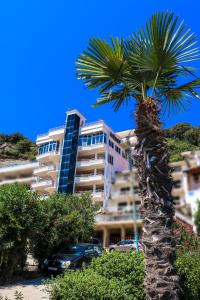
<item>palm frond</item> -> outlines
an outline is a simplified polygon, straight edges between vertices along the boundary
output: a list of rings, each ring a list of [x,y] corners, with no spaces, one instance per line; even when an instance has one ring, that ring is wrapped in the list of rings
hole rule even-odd
[[[165,13],[163,12],[154,14],[151,19],[147,22],[146,26],[131,37],[131,43],[129,59],[134,69],[143,72],[151,71],[152,75],[160,69],[162,74],[174,72],[178,65],[199,59],[199,49],[193,46],[196,44],[196,36],[191,32],[191,28],[187,30],[183,20],[179,25],[178,17],[174,17],[173,13]]]
[[[175,17],[173,13],[169,12],[161,12],[153,15],[143,28],[134,34],[127,40],[111,37],[108,42],[99,38],[94,38],[90,40],[87,48],[79,57],[76,64],[78,77],[83,80],[86,86],[91,89],[98,88],[100,95],[95,107],[112,101],[114,110],[118,110],[123,103],[127,104],[131,97],[139,101],[149,96],[157,99],[161,105],[171,111],[183,110],[190,101],[190,97],[200,98],[197,91],[200,87],[199,80],[195,74],[195,69],[188,64],[193,61],[199,59],[199,50],[196,46],[196,36],[188,29],[183,21],[180,22],[179,17]],[[191,77],[196,79],[179,86],[181,76],[185,78]]]
[[[113,102],[112,108],[113,106],[114,111],[117,111],[123,104],[128,105],[129,102],[131,98],[138,98],[138,100],[140,99],[141,95],[139,92],[130,90],[128,86],[124,85],[121,85],[114,90],[115,91],[111,90],[112,91],[102,93],[101,96],[93,106],[94,107],[100,106],[108,103]]]
[[[127,62],[123,48],[123,44],[121,39],[110,37],[110,43],[104,40],[100,39],[91,39],[88,46],[87,50],[82,53],[78,59],[76,64],[77,66],[77,73],[79,78],[83,79],[87,87],[93,89],[99,87],[100,93],[105,91],[109,89],[116,84],[120,82],[121,78],[127,67]]]
[[[163,105],[168,112],[168,115],[172,110],[172,112],[176,112],[180,110],[185,110],[186,106],[191,103],[191,99],[190,101],[191,96],[200,99],[200,95],[198,94],[196,90],[200,88],[200,78],[196,79],[176,87],[166,86],[159,89],[158,88],[157,95],[157,99],[161,99]]]

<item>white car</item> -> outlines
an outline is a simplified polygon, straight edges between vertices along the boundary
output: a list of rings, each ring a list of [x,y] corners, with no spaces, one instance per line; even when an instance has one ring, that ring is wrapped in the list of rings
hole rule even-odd
[[[109,252],[116,250],[123,252],[126,252],[131,251],[136,249],[136,244],[135,240],[131,239],[127,239],[129,240],[122,240],[120,241],[116,244],[110,245],[109,248]],[[139,249],[141,249],[141,245],[139,241]]]

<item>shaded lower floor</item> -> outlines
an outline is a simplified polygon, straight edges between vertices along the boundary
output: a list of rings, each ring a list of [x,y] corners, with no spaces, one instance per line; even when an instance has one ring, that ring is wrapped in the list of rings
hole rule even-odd
[[[135,224],[132,223],[128,224],[107,224],[101,225],[97,224],[96,227],[95,233],[95,237],[101,241],[103,245],[103,247],[107,247],[111,244],[115,244],[121,240],[128,239],[134,239],[134,225]],[[138,223],[140,224],[137,224],[137,228],[139,237],[139,240],[142,234],[142,223]]]

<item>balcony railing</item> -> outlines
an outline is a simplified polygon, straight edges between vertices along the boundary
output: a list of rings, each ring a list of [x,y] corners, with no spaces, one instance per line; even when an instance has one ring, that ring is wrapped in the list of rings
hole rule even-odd
[[[47,187],[53,186],[52,187],[55,185],[53,181],[51,180],[42,180],[40,181],[39,181],[35,183],[32,184],[32,188]]]
[[[47,166],[40,166],[34,170],[34,173],[47,172],[54,170],[56,170],[56,167],[53,165],[49,165]]]
[[[75,191],[75,194],[87,193],[85,192],[89,193],[94,194],[94,195],[99,193],[103,193],[105,191],[102,189],[96,189],[95,193],[93,190],[81,190]]]
[[[19,165],[19,167],[24,165],[33,164],[37,162],[38,161],[35,160],[31,161],[26,161],[19,163],[21,162],[17,163],[8,163],[2,164],[1,163],[0,168],[4,168],[7,167],[5,168],[12,167],[10,168],[14,167],[18,167]]]
[[[122,213],[120,214],[114,213],[112,214],[102,214],[96,215],[95,219],[97,223],[104,222],[113,222],[117,221],[115,222],[122,221],[133,221],[133,214],[131,213]],[[141,217],[139,213],[137,213],[137,216],[136,221],[141,220]]]
[[[30,183],[28,184],[32,183],[33,184],[36,180],[36,178],[32,176],[27,177],[16,178],[10,179],[5,179],[1,181],[0,180],[0,185],[7,184],[11,184],[16,182],[21,183]]]
[[[42,158],[48,156],[53,156],[58,155],[61,153],[58,151],[50,151],[40,154],[38,154],[36,158],[39,159],[37,158]]]
[[[54,131],[60,130],[66,128],[62,125],[54,128],[49,129],[49,131],[45,133],[37,135],[37,139],[40,138],[41,138],[48,135],[49,134]]]

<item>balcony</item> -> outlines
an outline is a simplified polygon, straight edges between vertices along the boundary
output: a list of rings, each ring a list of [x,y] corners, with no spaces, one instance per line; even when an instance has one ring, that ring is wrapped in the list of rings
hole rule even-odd
[[[80,191],[79,189],[79,191],[75,191],[75,195],[81,195],[83,193],[90,193],[94,201],[103,201],[104,192],[101,188],[101,190],[96,190],[96,192],[93,192],[93,190],[84,190]]]
[[[16,163],[12,163],[4,164],[0,165],[0,176],[6,174],[6,175],[10,173],[16,173],[17,175],[21,172],[26,173],[32,172],[34,168],[36,168],[38,166],[38,162],[34,161],[25,161],[23,162]]]
[[[86,153],[87,151],[87,154],[98,153],[105,152],[106,148],[106,147],[105,143],[100,143],[96,144],[82,146],[79,146],[78,148],[78,152],[81,154],[82,153]]]
[[[96,192],[94,193],[92,193],[93,200],[96,202],[100,202],[98,201],[102,202],[104,198],[104,191],[102,190],[96,190]]]
[[[54,183],[53,180],[41,180],[37,182],[32,184],[32,188],[39,191],[46,191],[48,192],[53,191],[57,188],[56,187]]]
[[[37,161],[42,162],[40,163],[44,163],[53,162],[58,163],[60,158],[60,153],[57,151],[50,151],[52,152],[47,152],[36,156]]]
[[[56,167],[57,166],[52,165],[49,165],[45,166],[40,166],[36,169],[34,171],[34,175],[41,176],[39,177],[44,177],[49,176],[54,178],[58,170]]]
[[[37,135],[37,142],[39,143],[43,142],[48,139],[50,138],[55,140],[62,139],[62,138],[64,134],[65,127],[63,126],[58,126],[60,127],[56,127],[51,129],[46,133]]]
[[[104,179],[104,175],[102,174],[96,174],[96,176],[93,172],[92,174],[88,174],[78,175],[75,177],[75,184],[79,185],[83,185],[94,184],[94,183],[98,184],[102,184]]]
[[[15,178],[11,179],[5,179],[1,181],[0,180],[0,185],[7,184],[12,184],[17,182],[18,183],[24,183],[30,185],[34,182],[35,182],[36,178],[32,176],[28,177]]]
[[[105,164],[105,159],[79,159],[76,164],[76,168],[78,169],[85,168],[83,169],[99,168],[104,168]]]
[[[129,223],[133,223],[133,213],[124,212],[118,213],[114,212],[116,213],[102,214],[96,215],[95,219],[96,223],[100,225],[101,224],[106,224],[108,225],[114,223],[121,223],[119,224],[125,223],[123,224]],[[138,211],[137,216],[137,223],[142,223],[142,220],[140,215]]]
[[[113,192],[112,195],[112,199],[115,200],[123,201],[124,200],[128,201],[129,199],[129,201],[133,200],[133,199],[137,201],[137,200],[141,200],[140,199],[138,192],[134,192],[134,193],[133,195],[132,191],[115,191],[117,192]]]
[[[179,180],[181,180],[183,177],[183,172],[181,171],[175,171],[173,172],[172,173],[172,177],[174,181]]]

